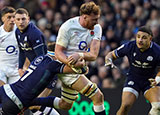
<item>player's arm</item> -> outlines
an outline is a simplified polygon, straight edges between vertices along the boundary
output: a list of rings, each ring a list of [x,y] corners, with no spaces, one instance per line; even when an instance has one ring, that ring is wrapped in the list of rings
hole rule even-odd
[[[151,84],[149,85],[153,87],[160,83],[160,69],[159,67],[158,72],[155,78],[156,79],[150,78],[149,80]]]
[[[128,43],[122,45],[116,49],[108,53],[105,57],[105,64],[106,66],[111,65],[111,67],[114,67],[114,65],[112,61],[113,61],[118,58],[121,57],[127,56],[130,52],[133,45],[132,46],[132,42],[128,42]]]
[[[18,33],[17,32],[18,28],[15,32],[15,34],[17,41],[19,49],[19,60],[18,71],[20,76],[22,76],[24,74],[23,67],[25,60],[26,57],[25,56],[24,52],[21,48],[21,46],[19,40]]]
[[[33,48],[37,58],[39,56],[41,55],[45,55],[47,52],[47,47],[45,45],[45,40],[44,42],[45,37],[41,34],[43,33],[37,32],[35,29],[35,33],[38,33],[35,35],[31,34],[30,37],[30,39],[29,39],[31,43]]]
[[[19,66],[18,71],[20,76],[22,76],[24,74],[23,67],[25,60],[26,59],[24,51],[19,47]]]
[[[67,56],[64,54],[64,52],[66,49],[66,48],[58,44],[56,44],[55,49],[55,55],[58,60],[67,65],[69,65]]]
[[[89,69],[85,64],[84,58],[82,61],[81,59],[79,60],[75,63],[74,67],[68,66],[69,65],[65,65],[63,69],[63,73],[70,74],[70,73],[83,74],[87,74],[89,70]]]
[[[71,65],[73,66],[69,65],[70,66],[66,65],[65,65],[63,69],[63,73],[67,73],[65,74],[70,73],[84,74],[87,74],[89,70],[90,69],[86,66],[85,61],[85,60],[81,58],[73,65],[75,66]],[[54,54],[53,56],[51,53],[47,53],[55,60],[57,59]]]
[[[90,50],[89,52],[85,52],[81,53],[83,52],[79,53],[76,53],[68,57],[68,62],[70,65],[74,65],[77,61],[77,60],[81,58],[85,60],[86,61],[92,61],[96,60],[97,57],[99,53],[100,44],[100,40],[94,39],[91,41]]]
[[[115,54],[115,51],[114,50],[110,52],[105,56],[105,62],[106,62],[110,59],[115,60],[117,58]]]
[[[83,53],[82,56],[84,59],[84,60],[88,61],[92,61],[96,60],[97,56],[98,57],[100,46],[100,40],[94,39],[91,41],[90,47],[90,51],[88,52]],[[80,53],[80,55],[81,55],[81,54]]]
[[[36,55],[36,57],[40,56],[41,55],[45,55],[46,53],[44,46],[45,47],[44,45],[40,45],[42,46],[38,46],[38,47],[34,49],[34,51]]]
[[[112,68],[116,65],[113,64],[113,60],[115,60],[117,58],[115,54],[115,51],[114,50],[110,52],[105,56],[105,66],[111,66]]]

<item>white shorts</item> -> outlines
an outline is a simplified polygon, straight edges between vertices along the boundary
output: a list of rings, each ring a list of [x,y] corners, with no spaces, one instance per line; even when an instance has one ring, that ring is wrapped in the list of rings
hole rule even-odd
[[[72,84],[74,84],[80,76],[80,74],[58,74],[58,77],[63,84],[61,88],[61,98],[67,102],[69,103],[73,103],[77,98],[78,96],[78,92],[74,89],[71,88]]]
[[[83,74],[58,74],[58,78],[60,79],[62,83],[69,87],[71,87],[71,86],[80,76],[81,75]]]
[[[0,68],[0,80],[1,80],[5,83],[6,83],[10,84],[15,82],[18,81],[19,77],[20,78],[18,71],[18,68],[4,67],[2,68]]]

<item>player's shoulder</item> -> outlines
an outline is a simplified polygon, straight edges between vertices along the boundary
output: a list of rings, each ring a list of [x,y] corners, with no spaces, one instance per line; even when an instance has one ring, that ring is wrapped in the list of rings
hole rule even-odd
[[[96,24],[94,27],[94,29],[102,29],[102,28],[100,24]]]
[[[78,23],[78,21],[79,17],[73,17],[75,18],[71,18],[67,20],[67,21],[62,24],[61,28],[68,30],[71,28],[76,27],[77,27]]]
[[[96,24],[94,27],[94,30],[92,30],[96,33],[98,33],[102,34],[102,28],[100,24]]]
[[[160,45],[156,44],[158,43],[153,42],[152,41],[150,46],[153,50],[158,51],[160,51]]]
[[[132,40],[127,42],[123,44],[121,44],[127,47],[133,48],[136,47],[136,41],[134,40]]]
[[[28,31],[27,31],[29,35],[34,36],[41,36],[42,33],[38,27],[32,23],[28,23],[30,24],[27,26],[29,26]]]

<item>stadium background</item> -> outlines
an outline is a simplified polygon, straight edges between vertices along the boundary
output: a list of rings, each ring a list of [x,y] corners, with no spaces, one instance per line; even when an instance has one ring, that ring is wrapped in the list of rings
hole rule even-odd
[[[92,81],[96,83],[102,90],[105,96],[105,100],[109,105],[110,109],[109,110],[109,115],[114,115],[116,111],[120,105],[121,91],[125,78],[129,66],[127,58],[125,57],[120,60],[114,63],[119,67],[119,70],[115,69],[112,69],[104,67],[104,56],[110,51],[116,48],[122,44],[128,41],[135,39],[135,34],[137,31],[139,26],[146,25],[150,26],[154,35],[153,40],[159,44],[160,44],[160,28],[159,30],[160,24],[160,0],[95,0],[93,1],[100,5],[102,13],[99,21],[101,25],[103,30],[103,34],[101,42],[101,46],[99,56],[95,62],[88,63],[90,70],[87,76]],[[27,9],[30,13],[31,21],[39,27],[46,37],[47,42],[55,42],[58,30],[61,24],[65,22],[69,18],[79,15],[79,8],[82,3],[90,1],[91,0],[0,0],[0,9],[7,5],[14,6],[12,7],[17,8],[22,7]],[[139,99],[134,106],[129,115],[138,115],[147,114],[148,110],[149,110],[150,106],[146,101],[141,95]],[[80,101],[77,101],[78,110],[74,108],[69,112],[63,111],[59,111],[62,115],[66,115],[68,114],[72,115],[76,115],[75,111],[81,111],[81,115],[87,115],[86,111],[89,111],[88,106],[86,110],[85,106],[91,102],[82,96],[82,98]],[[58,82],[54,94],[60,96],[60,82]],[[79,108],[83,108],[83,111]]]

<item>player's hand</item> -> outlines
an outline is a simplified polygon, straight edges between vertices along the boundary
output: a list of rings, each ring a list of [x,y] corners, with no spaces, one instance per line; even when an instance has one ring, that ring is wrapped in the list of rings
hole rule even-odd
[[[18,70],[20,77],[22,77],[24,73],[23,69],[20,69]]]
[[[112,68],[117,68],[114,64],[111,58],[105,58],[105,66],[110,66]]]
[[[148,80],[150,81],[150,85],[151,87],[155,87],[157,84],[155,79],[151,78]]]
[[[77,62],[80,57],[78,53],[75,53],[71,55],[68,57],[68,65],[73,65]]]
[[[85,60],[81,57],[80,57],[77,62],[73,65],[75,68],[81,68],[85,66],[86,65]]]

